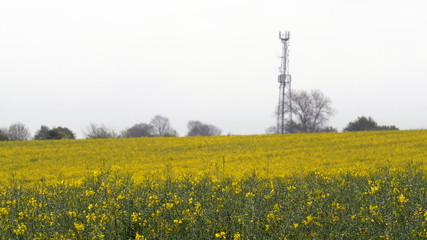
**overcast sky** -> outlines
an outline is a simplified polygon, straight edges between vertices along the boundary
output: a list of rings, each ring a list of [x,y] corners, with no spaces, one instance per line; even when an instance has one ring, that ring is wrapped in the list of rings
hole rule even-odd
[[[401,129],[427,128],[427,0],[407,0],[403,1],[383,0],[374,1],[312,0],[278,1],[226,0],[204,1],[199,0],[117,1],[0,0],[0,128],[19,121],[27,125],[33,134],[41,125],[68,127],[83,138],[82,130],[90,123],[103,123],[119,131],[136,123],[147,122],[157,114],[168,117],[180,135],[186,135],[186,121],[197,120],[218,126],[227,134],[262,134],[268,126],[276,124],[273,113],[278,100],[279,86],[277,79],[280,63],[281,43],[278,37],[279,31],[287,30],[291,32],[289,62],[293,89],[318,89],[331,99],[336,113],[329,123],[340,130],[359,116],[371,116],[380,124],[395,125]]]

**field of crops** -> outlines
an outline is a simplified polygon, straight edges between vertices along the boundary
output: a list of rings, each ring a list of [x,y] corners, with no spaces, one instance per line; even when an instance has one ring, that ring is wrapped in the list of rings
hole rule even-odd
[[[122,139],[55,141],[0,142],[0,239],[294,239],[392,239],[427,238],[427,203],[426,188],[427,130],[281,135]]]

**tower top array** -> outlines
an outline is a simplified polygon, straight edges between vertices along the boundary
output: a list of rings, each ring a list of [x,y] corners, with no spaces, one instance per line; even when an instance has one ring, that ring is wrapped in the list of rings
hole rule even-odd
[[[290,35],[289,31],[285,31],[284,33],[280,32],[279,33],[279,38],[283,41],[288,41],[290,37]]]

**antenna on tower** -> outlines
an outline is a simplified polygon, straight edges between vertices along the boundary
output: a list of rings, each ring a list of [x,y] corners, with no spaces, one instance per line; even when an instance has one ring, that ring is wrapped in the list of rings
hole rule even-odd
[[[291,82],[291,75],[289,74],[288,43],[290,38],[290,34],[288,30],[283,33],[279,31],[279,39],[281,40],[283,47],[281,59],[280,73],[278,77],[279,87],[279,101],[277,113],[277,133],[282,134],[288,132],[293,133],[292,118],[292,105]],[[285,125],[289,122],[289,126]]]

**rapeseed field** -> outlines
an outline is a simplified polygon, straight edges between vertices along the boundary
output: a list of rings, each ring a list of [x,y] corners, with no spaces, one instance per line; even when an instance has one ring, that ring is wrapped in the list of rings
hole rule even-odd
[[[69,182],[81,180],[88,172],[116,165],[121,167],[126,172],[133,174],[133,179],[137,181],[143,180],[147,176],[164,176],[165,168],[172,175],[191,174],[223,174],[230,177],[239,178],[257,171],[261,176],[272,177],[281,177],[309,171],[323,170],[331,174],[342,171],[355,170],[361,175],[381,167],[402,168],[410,162],[426,164],[427,146],[427,130],[417,131],[394,131],[372,132],[276,135],[232,136],[202,137],[111,139],[81,140],[63,140],[12,142],[0,142],[0,183],[4,184],[12,177],[24,184],[30,184],[42,181],[53,182],[61,179]]]
[[[425,162],[427,153],[427,130],[409,131],[242,136],[120,139],[60,141],[0,142],[0,191],[0,239],[427,239],[427,183]]]

